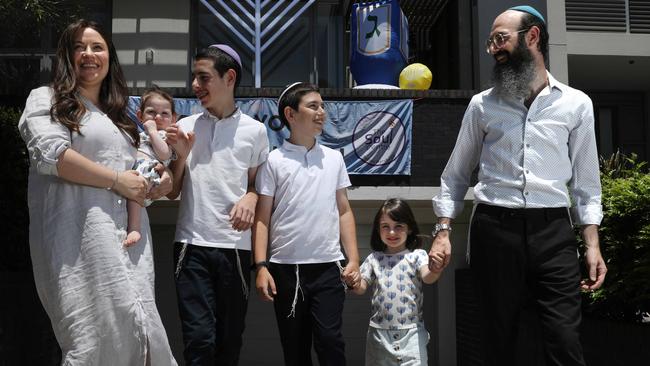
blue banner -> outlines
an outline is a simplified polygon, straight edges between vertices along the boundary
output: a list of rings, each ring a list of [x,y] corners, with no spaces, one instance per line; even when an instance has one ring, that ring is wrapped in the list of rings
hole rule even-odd
[[[325,101],[325,109],[328,117],[322,133],[318,138],[320,143],[342,153],[349,174],[400,175],[410,175],[412,128],[412,113],[413,105],[411,100],[383,100],[381,101]],[[277,100],[269,98],[244,98],[235,100],[241,111],[266,125],[271,149],[281,146],[283,141],[289,137],[289,130],[284,127],[277,114]],[[179,118],[204,111],[197,99],[175,98],[175,108]],[[135,112],[140,105],[140,97],[131,96],[129,100],[128,114],[136,122]]]

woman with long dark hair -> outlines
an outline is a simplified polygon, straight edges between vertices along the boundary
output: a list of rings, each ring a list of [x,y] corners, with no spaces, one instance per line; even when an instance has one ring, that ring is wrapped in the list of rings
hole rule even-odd
[[[139,140],[136,128],[126,115],[127,87],[110,37],[94,22],[80,20],[66,27],[59,41],[53,80],[50,86],[35,89],[31,92],[19,123],[20,132],[28,147],[30,158],[28,200],[30,215],[30,248],[38,294],[51,320],[56,337],[62,349],[64,365],[176,365],[155,304],[153,260],[147,212],[142,210],[142,239],[139,244],[128,248],[122,247],[127,225],[127,198],[143,203],[147,186],[145,179],[132,170]]]

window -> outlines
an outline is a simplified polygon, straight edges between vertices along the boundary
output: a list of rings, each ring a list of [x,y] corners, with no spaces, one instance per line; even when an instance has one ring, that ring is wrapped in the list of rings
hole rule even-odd
[[[598,145],[598,152],[600,156],[609,157],[614,153],[614,123],[613,119],[615,112],[613,108],[609,107],[601,107],[597,109],[597,125],[596,130]]]
[[[260,77],[261,87],[281,87],[298,80],[314,82],[323,87],[343,88],[344,84],[346,62],[344,57],[346,53],[343,44],[345,16],[337,0],[320,0],[308,6],[308,2],[301,2],[292,8],[285,2],[271,1],[261,9],[260,17],[268,16],[262,23],[261,32],[267,31],[261,38],[262,45],[269,44],[261,55],[261,70]],[[224,43],[233,47],[240,55],[243,65],[241,86],[255,86],[255,54],[237,34],[239,34],[254,47],[255,43],[255,22],[249,17],[255,17],[255,9],[247,2],[231,2],[201,1],[197,0],[194,30],[196,34],[196,50],[217,43]],[[287,25],[283,32],[275,37],[284,25]],[[296,18],[291,22],[292,17]]]
[[[589,94],[593,101],[595,117],[596,136],[599,155],[607,157],[618,150],[626,154],[636,153],[641,160],[647,160],[648,154],[648,135],[645,117],[646,104],[643,93],[633,92],[621,93],[595,92]]]

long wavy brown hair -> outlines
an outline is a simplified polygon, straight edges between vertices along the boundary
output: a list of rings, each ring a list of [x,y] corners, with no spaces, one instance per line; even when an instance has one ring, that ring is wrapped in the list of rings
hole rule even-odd
[[[91,28],[99,33],[107,44],[109,52],[109,70],[101,85],[98,108],[104,112],[118,128],[122,130],[132,137],[133,145],[137,147],[139,143],[139,136],[136,125],[130,120],[126,112],[128,93],[126,82],[120,66],[116,51],[110,37],[96,22],[80,19],[67,27],[63,32],[59,40],[56,55],[56,61],[51,86],[54,92],[53,102],[50,112],[51,118],[66,126],[72,132],[80,132],[80,122],[86,111],[85,107],[78,92],[77,76],[75,72],[74,59],[74,46],[76,37],[87,28]]]

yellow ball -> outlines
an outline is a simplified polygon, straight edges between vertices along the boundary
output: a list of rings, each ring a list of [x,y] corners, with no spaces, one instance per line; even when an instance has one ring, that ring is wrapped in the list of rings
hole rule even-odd
[[[400,74],[399,81],[399,85],[401,89],[406,89],[427,90],[431,86],[432,80],[432,73],[428,67],[420,63],[413,63],[404,68]]]

